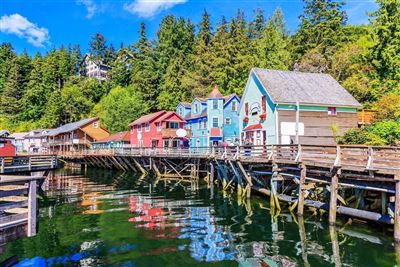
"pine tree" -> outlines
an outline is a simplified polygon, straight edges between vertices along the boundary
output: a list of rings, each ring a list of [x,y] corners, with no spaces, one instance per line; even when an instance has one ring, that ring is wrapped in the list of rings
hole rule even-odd
[[[300,17],[301,21],[300,27],[294,36],[293,40],[296,54],[301,56],[312,49],[317,48],[321,50],[323,54],[331,47],[335,46],[339,43],[344,40],[343,26],[344,26],[347,20],[347,13],[342,9],[344,4],[343,1],[325,0],[303,0],[305,5],[303,13]]]
[[[154,48],[148,40],[146,33],[146,28],[144,23],[141,23],[140,32],[140,37],[137,43],[133,45],[132,50],[133,58],[131,61],[131,82],[132,86],[142,94],[144,101],[148,103],[151,111],[156,111],[156,99],[159,94],[159,78],[158,67],[156,62],[156,58]]]
[[[211,43],[213,36],[209,13],[205,10],[203,14],[202,20],[199,25],[199,32],[196,38],[194,53],[189,55],[191,64],[188,66],[189,70],[187,73],[185,73],[182,81],[183,87],[188,90],[188,95],[192,98],[196,96],[204,96],[213,83],[212,77],[210,75],[212,70],[211,59],[211,50],[210,52]]]
[[[23,78],[21,74],[22,72],[19,65],[18,58],[14,58],[10,63],[10,70],[6,81],[4,87],[2,94],[0,98],[0,114],[6,117],[12,118],[16,118],[20,110],[19,101],[21,99],[23,92]]]
[[[285,37],[287,31],[285,25],[284,21],[283,16],[280,10],[274,12],[274,16],[268,20],[266,27],[264,31],[262,39],[258,43],[258,53],[259,67],[271,69],[287,70],[289,66],[290,60],[290,53],[288,50],[288,41]]]
[[[0,96],[4,88],[4,84],[6,83],[10,70],[11,61],[16,58],[16,55],[11,44],[9,43],[2,43],[0,46]]]
[[[265,28],[266,25],[265,24],[264,12],[262,9],[258,8],[255,12],[256,12],[256,16],[254,21],[251,22],[249,26],[249,30],[250,38],[253,39],[260,39],[264,36],[263,35]]]
[[[106,59],[107,55],[107,48],[106,41],[103,35],[104,34],[102,34],[98,32],[93,36],[91,41],[90,44],[89,52],[92,60],[97,60],[102,62]]]
[[[24,50],[22,54],[18,57],[18,63],[20,66],[21,84],[21,88],[22,90],[26,90],[26,87],[29,80],[30,73],[32,68],[31,63],[31,59],[26,50]]]
[[[372,17],[375,18],[373,25],[375,40],[376,38],[376,43],[371,52],[371,56],[373,64],[377,69],[380,77],[396,80],[398,83],[400,80],[400,0],[376,0],[380,7],[376,12],[372,13]]]

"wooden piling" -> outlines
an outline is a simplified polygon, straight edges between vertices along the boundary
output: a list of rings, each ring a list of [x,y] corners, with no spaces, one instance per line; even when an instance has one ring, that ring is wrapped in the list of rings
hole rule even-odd
[[[28,205],[28,226],[27,233],[28,237],[30,237],[36,235],[36,231],[37,207],[36,190],[37,192],[37,183],[35,179],[29,181]]]
[[[395,186],[396,190],[395,201],[395,205],[394,224],[394,238],[396,243],[400,243],[400,174],[396,174],[398,175],[395,175],[396,184]]]
[[[338,186],[338,180],[339,176],[341,173],[341,168],[339,167],[334,167],[332,171],[332,174],[330,188],[330,196],[329,215],[329,225],[335,225],[336,223],[337,202]]]
[[[300,166],[300,170],[299,189],[299,194],[297,206],[297,214],[300,216],[302,216],[304,212],[304,188],[306,177],[306,168],[305,164],[301,164]]]

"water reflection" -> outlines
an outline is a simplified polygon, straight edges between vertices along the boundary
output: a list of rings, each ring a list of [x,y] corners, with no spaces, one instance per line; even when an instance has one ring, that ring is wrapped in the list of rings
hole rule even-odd
[[[40,200],[39,232],[37,236],[18,240],[7,244],[1,260],[17,255],[21,261],[20,266],[36,266],[42,264],[49,266],[70,264],[88,266],[98,265],[157,266],[186,266],[190,265],[205,266],[215,265],[232,266],[393,266],[396,259],[391,242],[383,235],[373,233],[374,229],[357,225],[350,225],[343,229],[337,229],[310,218],[297,218],[288,213],[282,212],[278,215],[271,211],[265,198],[253,196],[251,200],[238,199],[236,195],[222,192],[213,185],[181,181],[164,180],[124,173],[94,170],[66,169],[58,172],[47,179],[44,184],[45,195]]]

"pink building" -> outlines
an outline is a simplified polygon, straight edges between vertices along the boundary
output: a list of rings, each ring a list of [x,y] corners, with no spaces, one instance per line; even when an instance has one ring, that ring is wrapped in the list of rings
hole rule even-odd
[[[165,147],[179,147],[182,143],[182,138],[177,135],[177,129],[183,129],[184,127],[185,120],[175,112],[167,111],[160,111],[151,114],[145,115],[139,118],[130,124],[130,142],[132,146],[137,147],[156,147],[160,148]]]

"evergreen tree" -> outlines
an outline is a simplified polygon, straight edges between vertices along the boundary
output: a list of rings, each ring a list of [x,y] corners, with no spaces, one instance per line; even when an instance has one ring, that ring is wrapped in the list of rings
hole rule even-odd
[[[2,43],[0,46],[0,96],[4,89],[4,85],[6,82],[9,75],[10,69],[11,61],[16,58],[16,55],[10,43]]]
[[[262,9],[258,8],[255,12],[256,12],[256,16],[254,21],[251,22],[249,26],[249,30],[250,38],[253,39],[261,39],[263,36],[266,24],[264,16],[264,12]]]
[[[344,37],[343,27],[347,20],[347,15],[342,9],[344,4],[342,1],[326,0],[303,0],[305,4],[303,14],[300,16],[301,22],[299,30],[295,34],[293,39],[295,48],[295,53],[300,56],[315,48],[319,48],[324,55],[328,48],[336,46],[339,43],[344,40],[345,36]]]
[[[188,90],[188,95],[192,98],[196,96],[204,96],[213,83],[212,79],[210,75],[212,70],[211,59],[211,53],[210,49],[213,36],[209,13],[205,10],[203,14],[202,20],[199,25],[199,32],[196,38],[194,53],[189,55],[191,64],[190,64],[188,72],[184,74],[182,81],[183,87]]]
[[[146,31],[145,24],[141,23],[140,33],[140,37],[137,43],[133,47],[133,51],[134,55],[131,66],[131,76],[132,86],[142,94],[143,99],[147,102],[149,106],[151,111],[156,111],[156,99],[159,94],[158,84],[159,78],[158,68],[154,48],[148,40],[146,35]]]
[[[375,39],[376,43],[372,50],[371,55],[373,65],[377,68],[379,76],[385,79],[386,78],[395,80],[400,83],[400,0],[377,0],[379,7],[379,9],[371,15],[375,18],[373,25]]]
[[[106,41],[103,35],[104,34],[102,34],[98,32],[93,36],[91,41],[90,42],[89,52],[92,60],[97,60],[102,62],[106,60],[107,54],[107,48]]]
[[[26,90],[26,87],[29,80],[30,73],[32,68],[31,63],[31,59],[26,50],[24,50],[22,54],[18,57],[18,61],[21,77],[21,88],[23,91]]]
[[[10,63],[10,70],[6,81],[4,87],[2,94],[0,98],[0,115],[11,118],[16,118],[20,110],[19,101],[22,97],[23,91],[22,84],[23,86],[23,78],[21,74],[22,72],[18,60],[18,58],[14,58]]]

